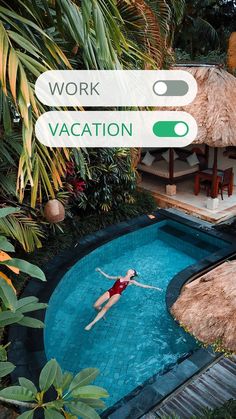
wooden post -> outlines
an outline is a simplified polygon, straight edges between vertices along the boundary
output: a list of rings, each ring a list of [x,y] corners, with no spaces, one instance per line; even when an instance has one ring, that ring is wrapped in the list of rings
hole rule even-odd
[[[209,147],[206,143],[205,145],[205,156],[207,168],[209,167]]]
[[[217,185],[217,176],[218,158],[218,148],[216,147],[214,147],[214,156],[213,171],[212,184],[211,197],[213,198],[217,198],[218,194]]]
[[[169,179],[171,184],[173,184],[174,174],[174,152],[173,148],[170,148],[169,151]]]

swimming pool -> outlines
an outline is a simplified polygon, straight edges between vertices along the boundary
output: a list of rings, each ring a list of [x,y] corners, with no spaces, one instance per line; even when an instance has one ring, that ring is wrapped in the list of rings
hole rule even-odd
[[[177,222],[166,220],[125,235],[103,245],[80,260],[66,273],[53,293],[46,313],[44,338],[46,355],[48,359],[55,357],[64,369],[75,373],[85,367],[98,367],[101,372],[95,383],[104,387],[111,393],[106,406],[110,406],[155,374],[165,369],[171,364],[175,363],[177,359],[197,346],[197,342],[175,324],[167,311],[165,301],[165,291],[173,276],[190,265],[227,245],[223,241]],[[111,275],[124,274],[128,268],[135,268],[140,274],[140,281],[163,288],[163,292],[142,289],[137,287],[129,287],[122,296],[118,304],[109,311],[106,320],[102,320],[89,332],[83,331],[86,324],[94,318],[95,314],[92,305],[99,295],[109,288],[112,282],[99,275],[94,269],[98,266]]]

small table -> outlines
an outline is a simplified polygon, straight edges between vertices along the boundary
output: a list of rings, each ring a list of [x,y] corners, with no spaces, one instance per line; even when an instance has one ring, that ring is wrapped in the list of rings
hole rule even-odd
[[[200,181],[203,180],[207,180],[211,182],[212,182],[213,178],[213,169],[207,169],[197,173],[195,176],[194,191],[195,195],[198,195],[200,191]],[[213,194],[216,198],[218,196],[219,190],[219,185],[223,178],[224,173],[225,172],[221,170],[217,170],[217,175],[216,182],[214,186]]]

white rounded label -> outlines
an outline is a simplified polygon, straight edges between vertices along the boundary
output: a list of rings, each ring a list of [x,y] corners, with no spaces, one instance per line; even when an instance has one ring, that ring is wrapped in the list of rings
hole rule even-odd
[[[192,116],[185,112],[171,111],[90,111],[83,112],[75,111],[51,111],[41,115],[36,124],[36,135],[39,141],[45,145],[51,147],[160,147],[185,147],[196,139],[198,130],[196,121]]]
[[[63,106],[106,107],[133,106],[131,107],[148,106],[158,107],[175,106],[184,106],[190,104],[195,98],[197,94],[197,83],[195,79],[189,72],[181,70],[53,70],[42,73],[36,81],[35,91],[38,98],[41,102],[48,106],[58,107]]]

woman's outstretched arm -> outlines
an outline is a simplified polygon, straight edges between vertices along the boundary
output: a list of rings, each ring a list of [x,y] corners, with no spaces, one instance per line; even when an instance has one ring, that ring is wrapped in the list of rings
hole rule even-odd
[[[134,280],[133,279],[130,283],[142,288],[150,289],[154,289],[160,291],[162,291],[162,289],[154,286],[150,286],[148,285],[142,284]]]
[[[100,268],[96,268],[96,271],[100,273],[105,277],[112,280],[116,280],[120,277],[116,276],[111,276],[102,271]]]

